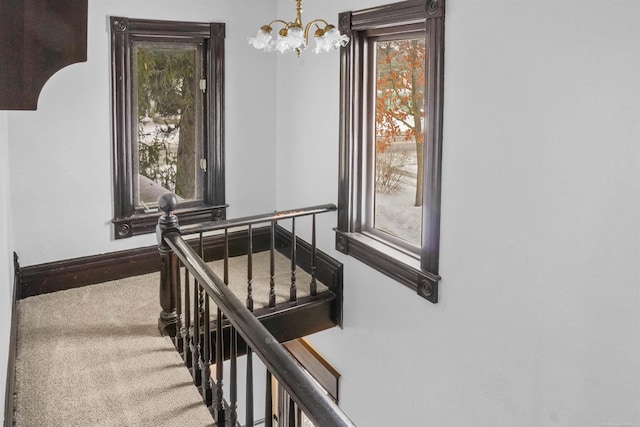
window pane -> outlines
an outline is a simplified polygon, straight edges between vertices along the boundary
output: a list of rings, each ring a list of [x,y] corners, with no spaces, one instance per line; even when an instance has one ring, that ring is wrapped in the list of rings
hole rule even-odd
[[[137,145],[137,160],[138,184],[136,196],[136,203],[139,208],[155,204],[159,196],[167,192],[174,192],[180,200],[202,200],[201,168],[199,163],[202,156],[199,132],[195,131],[200,127],[202,107],[198,84],[200,75],[198,45],[175,45],[167,47],[146,43],[139,43],[134,46],[134,62],[136,93]]]
[[[422,228],[423,161],[424,132],[425,38],[375,42],[376,60],[376,74],[375,145],[375,188],[373,200],[374,220],[374,228],[397,237],[416,246],[421,246]]]

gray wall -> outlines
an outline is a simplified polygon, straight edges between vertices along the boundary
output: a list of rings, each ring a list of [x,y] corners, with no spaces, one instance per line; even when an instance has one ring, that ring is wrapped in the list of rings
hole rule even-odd
[[[345,263],[345,327],[312,336],[313,343],[342,372],[341,405],[359,426],[567,426],[640,425],[640,266],[640,145],[640,4],[633,0],[600,1],[448,0],[446,28],[445,93],[441,270],[441,303],[432,305],[384,276],[333,250],[334,214],[320,219],[319,247]],[[227,180],[231,216],[336,201],[339,73],[338,54],[277,57],[250,49],[245,38],[271,17],[294,17],[292,0],[123,1],[93,0],[89,4],[89,60],[56,73],[43,89],[37,112],[13,112],[0,114],[0,168],[5,174],[10,165],[11,211],[7,213],[7,180],[0,181],[0,227],[14,223],[13,243],[1,246],[0,270],[2,302],[10,297],[10,251],[16,249],[25,265],[152,244],[152,236],[112,242],[109,222],[111,218],[108,15],[169,19],[218,20],[227,22]],[[377,0],[307,0],[304,18],[324,17],[336,22],[338,12],[383,4]],[[8,342],[8,328],[0,327],[0,347]]]
[[[270,211],[274,209],[275,177],[275,109],[271,107],[275,94],[275,59],[272,55],[256,54],[246,40],[247,35],[253,34],[265,15],[275,15],[275,4],[257,0],[179,1],[173,0],[133,1],[92,0],[89,4],[88,43],[88,61],[70,66],[55,74],[46,84],[40,96],[37,112],[9,112],[9,136],[11,144],[11,170],[15,235],[15,249],[21,257],[21,265],[28,265],[155,244],[155,237],[151,235],[116,241],[112,240],[111,124],[110,115],[110,61],[108,16],[122,16],[138,18],[225,22],[227,26],[226,53],[226,165],[229,212],[230,217]]]
[[[509,427],[513,426],[640,426],[640,32],[640,4],[636,1],[574,1],[448,0],[446,27],[443,185],[441,255],[441,302],[434,306],[388,278],[332,249],[334,217],[324,220],[321,234],[323,249],[344,262],[345,282],[344,330],[333,330],[313,336],[312,342],[342,373],[341,403],[348,414],[361,426]],[[278,152],[277,207],[334,200],[337,186],[338,55],[319,57],[308,51],[301,60],[283,57],[278,59]],[[335,17],[338,12],[383,3],[378,1],[305,1],[306,17]],[[288,0],[279,1],[280,11],[290,6]]]

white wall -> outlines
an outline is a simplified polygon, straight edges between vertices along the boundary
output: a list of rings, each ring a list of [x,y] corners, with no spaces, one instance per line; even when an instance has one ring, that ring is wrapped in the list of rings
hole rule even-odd
[[[640,3],[633,0],[600,1],[494,1],[448,0],[446,31],[443,184],[441,256],[441,303],[432,305],[381,274],[333,250],[332,217],[321,228],[321,248],[344,262],[345,283],[344,330],[335,329],[315,335],[311,341],[342,372],[341,405],[359,426],[576,426],[640,426],[640,65]],[[306,203],[335,201],[337,185],[338,54],[318,58],[306,51],[301,58],[278,59],[278,143],[277,208]],[[380,1],[330,0],[305,3],[305,16],[337,19],[337,12],[371,6]],[[290,7],[289,0],[279,0],[280,15]]]
[[[333,250],[334,214],[321,218],[319,247],[345,263],[345,327],[315,335],[312,341],[343,374],[340,403],[360,426],[640,426],[640,264],[640,147],[640,4],[634,1],[448,0],[446,31],[445,107],[441,260],[441,302],[433,306],[382,275]],[[89,61],[58,72],[43,88],[38,111],[0,114],[0,148],[10,141],[10,162],[0,155],[0,170],[11,165],[12,213],[0,213],[0,228],[12,216],[15,235],[6,252],[17,250],[24,266],[154,243],[152,236],[113,242],[111,236],[108,14],[150,18],[227,21],[227,173],[230,216],[336,201],[337,185],[338,54],[279,57],[251,50],[244,38],[272,16],[294,17],[292,0],[280,0],[275,4],[259,0],[144,0],[130,1],[92,0],[89,4]],[[338,12],[385,3],[378,0],[305,1],[305,17],[323,17],[336,21]],[[0,278],[11,278],[10,269],[0,259]],[[0,286],[3,301],[9,300],[10,286]],[[0,329],[0,339],[7,342],[8,333]],[[0,192],[0,204],[10,198]]]
[[[13,287],[12,231],[11,227],[9,169],[9,153],[8,134],[7,113],[0,110],[0,402],[4,403],[6,378],[9,349]]]
[[[21,266],[155,244],[155,237],[151,235],[116,241],[112,241],[112,192],[111,169],[109,16],[123,16],[137,18],[225,22],[227,26],[226,53],[226,149],[227,199],[230,217],[267,212],[274,209],[275,175],[275,109],[271,107],[275,98],[275,58],[269,55],[257,55],[245,40],[262,22],[264,15],[275,15],[275,4],[257,0],[178,1],[174,0],[144,0],[132,1],[92,0],[89,4],[88,43],[88,62],[70,66],[54,75],[46,84],[40,96],[37,111],[8,113],[11,148],[15,249],[21,257]]]

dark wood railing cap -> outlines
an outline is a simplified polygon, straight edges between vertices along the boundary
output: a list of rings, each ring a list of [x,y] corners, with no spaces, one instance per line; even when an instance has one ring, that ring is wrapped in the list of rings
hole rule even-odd
[[[242,217],[237,219],[203,222],[198,224],[188,225],[182,228],[182,234],[185,235],[195,233],[214,231],[269,222],[275,220],[277,221],[297,217],[314,215],[337,210],[336,204],[323,204],[292,210],[288,210],[276,211],[272,213]]]

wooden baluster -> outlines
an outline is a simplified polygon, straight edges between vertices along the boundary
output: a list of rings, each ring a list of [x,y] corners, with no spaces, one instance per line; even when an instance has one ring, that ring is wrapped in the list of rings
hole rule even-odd
[[[265,427],[273,427],[273,406],[272,383],[272,375],[267,369],[266,374],[266,386],[265,395],[266,393],[265,402]]]
[[[288,423],[289,427],[296,427],[297,423],[296,422],[296,405],[294,401],[290,396],[289,398],[289,416]]]
[[[225,419],[223,387],[223,374],[224,352],[224,347],[223,314],[219,307],[217,311],[216,328],[216,357],[215,361],[216,367],[216,383],[215,402],[214,406],[216,423],[219,425],[224,425]]]
[[[215,378],[216,380],[215,385],[216,385],[213,405],[214,411],[214,415],[217,425],[225,425],[225,412],[224,407],[223,384],[224,343],[223,316],[222,311],[218,307],[216,321],[216,340],[215,359],[216,373]],[[228,229],[225,229],[224,238],[224,282],[228,287]]]
[[[276,220],[271,221],[270,252],[270,277],[269,300],[269,307],[275,307],[276,303],[275,284],[275,232]]]
[[[237,333],[235,328],[231,327],[230,332],[230,392],[229,415],[224,417],[228,419],[231,426],[236,426],[237,422]],[[228,260],[229,256],[228,239],[228,229],[225,229],[224,236],[224,282],[228,287],[229,281],[229,269]],[[223,349],[220,353],[223,353]]]
[[[200,286],[197,280],[194,279],[193,324],[193,351],[192,355],[193,361],[193,376],[195,385],[199,387],[201,386],[202,373],[201,368],[202,366],[200,352],[201,349],[200,344],[200,297],[199,299],[200,291]]]
[[[203,320],[204,318],[203,353],[203,399],[208,408],[212,405],[212,390],[211,367],[212,360],[211,351],[211,331],[210,308],[210,300],[207,294],[205,295],[204,306],[204,313]],[[218,317],[220,312],[218,308]]]
[[[311,274],[310,293],[313,297],[317,295],[316,266],[316,217],[315,213],[312,217],[312,239],[311,270]]]
[[[176,334],[174,340],[174,344],[179,354],[182,355],[184,348],[184,331],[182,317],[182,294],[180,276],[180,264],[179,260],[175,254],[172,254],[172,263],[171,268],[173,277],[172,282],[175,283],[176,305],[176,312],[177,316],[176,323]]]
[[[191,369],[193,365],[193,360],[192,356],[193,348],[193,335],[191,329],[192,325],[191,320],[191,303],[190,290],[191,286],[190,281],[189,272],[187,268],[185,268],[184,285],[184,300],[185,308],[184,306],[185,322],[185,346],[183,359],[187,368]]]
[[[253,247],[252,240],[252,227],[250,224],[248,227],[248,244],[247,263],[248,261],[247,270],[247,294],[246,305],[249,310],[253,312],[253,300],[252,277],[252,251]]]
[[[204,303],[205,299],[205,293],[203,288],[199,286],[199,299],[200,315],[200,319],[203,319],[204,315],[205,305]],[[202,231],[199,235],[199,250],[200,256],[204,261],[203,235]]]
[[[201,329],[200,350],[199,354],[201,358],[200,364],[202,377],[201,382],[201,387],[203,399],[207,407],[211,406],[212,398],[211,392],[212,392],[210,371],[211,357],[211,346],[210,341],[211,337],[210,322],[210,301],[203,288],[199,286],[199,306],[200,312],[199,316],[200,322],[199,324]],[[203,233],[199,233],[199,253],[201,258],[204,259]]]
[[[200,327],[200,332],[203,333],[204,317],[204,313],[205,309],[204,305],[205,299],[205,294],[204,289],[200,286],[198,286],[198,294],[199,302],[198,300]],[[203,350],[203,340],[201,336],[200,340],[201,350]]]
[[[228,229],[224,229],[224,266],[223,279],[224,282],[228,287],[229,283],[229,246],[228,233]]]
[[[229,417],[229,424],[232,426],[236,426],[237,422],[237,333],[234,327],[231,328],[230,368],[230,399],[229,406],[230,412]]]
[[[247,357],[246,380],[246,421],[245,426],[254,426],[253,394],[253,375],[252,356],[252,352],[251,348],[247,348],[246,359]]]
[[[295,226],[295,218],[292,218],[292,228],[291,251],[291,257],[290,255],[291,263],[291,278],[290,297],[290,301],[296,301],[297,299],[296,269],[297,265],[296,258],[297,246]]]

